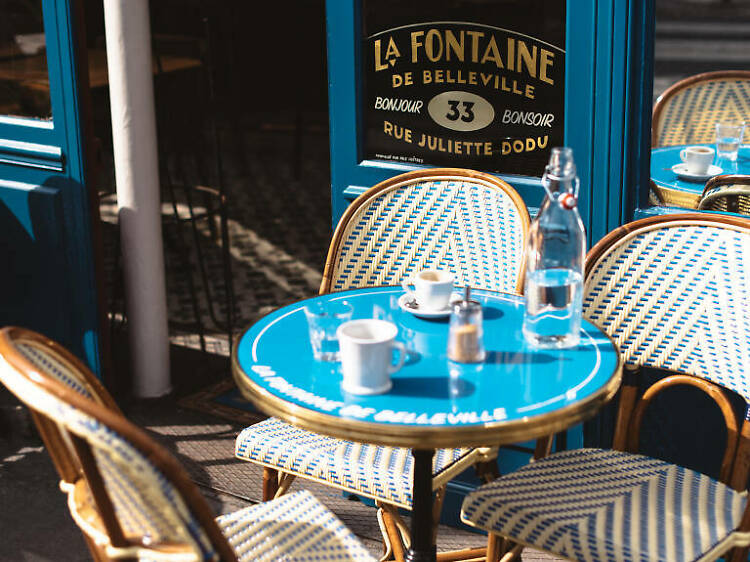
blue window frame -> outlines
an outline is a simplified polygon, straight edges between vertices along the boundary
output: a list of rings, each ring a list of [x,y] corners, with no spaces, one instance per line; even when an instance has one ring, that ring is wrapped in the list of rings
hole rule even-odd
[[[0,260],[9,267],[10,275],[4,276],[4,289],[0,306],[0,324],[16,324],[36,330],[60,342],[86,361],[95,373],[100,373],[100,335],[92,240],[91,205],[92,197],[86,182],[85,140],[82,113],[80,84],[76,56],[79,7],[76,0],[41,0],[51,112],[51,120],[0,115],[0,216]]]

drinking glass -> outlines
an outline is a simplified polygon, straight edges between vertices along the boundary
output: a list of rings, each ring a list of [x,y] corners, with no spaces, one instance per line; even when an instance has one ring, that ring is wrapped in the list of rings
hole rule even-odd
[[[745,127],[745,123],[741,121],[716,122],[717,157],[731,161],[736,161],[738,154],[738,150],[742,140]]]
[[[308,324],[310,341],[315,359],[323,361],[340,361],[340,349],[336,330],[343,323],[352,319],[353,307],[345,299],[336,301],[322,302],[318,301],[308,304],[304,309]]]

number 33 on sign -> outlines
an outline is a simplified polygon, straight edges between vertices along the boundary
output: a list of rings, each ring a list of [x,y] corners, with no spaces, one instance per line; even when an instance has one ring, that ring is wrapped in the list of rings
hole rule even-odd
[[[493,106],[481,96],[472,93],[461,91],[447,91],[434,96],[429,102],[427,108],[430,116],[438,125],[454,131],[474,131],[482,129],[491,124],[495,116],[495,112]]]

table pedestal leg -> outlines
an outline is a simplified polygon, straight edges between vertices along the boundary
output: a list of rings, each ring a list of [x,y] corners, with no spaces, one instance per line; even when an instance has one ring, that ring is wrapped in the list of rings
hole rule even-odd
[[[434,450],[419,450],[413,449],[412,454],[414,458],[412,499],[411,546],[405,557],[406,562],[434,562],[436,558],[436,546],[433,541],[432,486],[432,459],[434,455]]]

